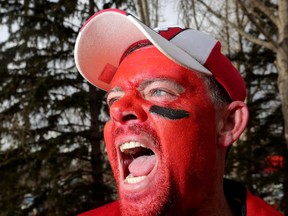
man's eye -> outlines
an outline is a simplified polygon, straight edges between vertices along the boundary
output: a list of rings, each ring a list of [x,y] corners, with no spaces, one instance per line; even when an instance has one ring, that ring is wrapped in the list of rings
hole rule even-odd
[[[144,87],[139,89],[144,99],[149,100],[156,102],[166,103],[177,99],[184,91],[184,88],[179,84],[173,81],[164,79],[161,79],[153,81],[148,81],[142,85]]]
[[[167,91],[168,90],[159,89],[153,89],[152,91],[151,89],[150,96],[161,96],[170,95],[172,94]]]
[[[108,106],[110,107],[117,101],[124,96],[124,92],[120,91],[112,91],[110,92],[106,95],[107,100],[106,98],[106,101]]]
[[[168,89],[164,88],[154,88],[156,89],[151,89],[147,95],[146,93],[146,98],[160,97],[164,99],[164,98],[169,99],[174,99],[174,96],[175,98],[177,94],[174,92]]]
[[[118,97],[115,97],[107,99],[107,104],[110,108],[112,106],[114,102],[115,102],[120,98]]]

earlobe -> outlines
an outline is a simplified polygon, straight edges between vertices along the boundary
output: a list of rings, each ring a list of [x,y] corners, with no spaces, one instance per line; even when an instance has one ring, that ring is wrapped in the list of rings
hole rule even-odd
[[[249,112],[247,107],[245,103],[241,101],[234,101],[227,107],[226,112],[223,116],[221,125],[218,129],[218,143],[219,147],[226,148],[230,146],[233,142],[237,140],[245,129],[248,122],[249,116]]]

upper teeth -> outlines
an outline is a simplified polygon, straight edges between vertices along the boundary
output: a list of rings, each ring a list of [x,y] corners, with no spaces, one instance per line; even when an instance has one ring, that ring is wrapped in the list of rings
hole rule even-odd
[[[129,141],[131,142],[126,142],[120,146],[121,153],[122,152],[123,152],[128,149],[132,149],[137,147],[141,147],[148,148],[139,142],[135,141]]]

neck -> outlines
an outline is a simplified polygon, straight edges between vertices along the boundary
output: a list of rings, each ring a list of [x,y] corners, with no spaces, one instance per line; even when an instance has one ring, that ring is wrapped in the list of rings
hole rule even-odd
[[[219,173],[219,176],[215,176],[215,182],[213,182],[214,186],[214,190],[207,194],[206,198],[198,209],[183,215],[204,216],[236,216],[236,212],[229,204],[226,197],[225,196],[223,184],[223,173],[221,172],[216,172]]]
[[[191,214],[191,212],[187,214],[184,215],[203,216],[236,216],[235,212],[234,211],[228,203],[223,191],[222,189],[221,195],[215,196],[218,198],[211,198],[214,196],[207,198],[202,207],[195,211],[195,209]]]

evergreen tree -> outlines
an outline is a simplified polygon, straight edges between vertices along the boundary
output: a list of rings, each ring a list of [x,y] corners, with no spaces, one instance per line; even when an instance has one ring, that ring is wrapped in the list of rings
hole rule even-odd
[[[0,185],[3,189],[0,193],[0,215],[51,215],[60,216],[77,214],[104,204],[116,198],[114,182],[106,154],[102,134],[103,126],[107,119],[107,112],[105,104],[104,93],[89,84],[79,75],[74,64],[73,51],[76,37],[82,24],[95,12],[112,7],[120,8],[135,13],[136,7],[133,0],[93,1],[39,0],[2,0],[0,4],[0,22],[5,37],[0,38],[0,138]]]
[[[1,215],[28,215],[36,212],[40,215],[73,215],[103,204],[112,199],[114,189],[110,188],[111,182],[111,173],[105,157],[102,153],[104,149],[102,139],[102,131],[105,114],[102,92],[87,84],[76,70],[73,57],[74,44],[80,27],[89,16],[89,3],[84,4],[79,1],[70,1],[62,0],[56,1],[32,0],[16,1],[0,1],[0,23],[8,28],[8,40],[1,41],[0,48],[1,52],[0,61],[0,132],[1,136],[0,163],[0,184],[3,189],[0,193],[0,207]]]

